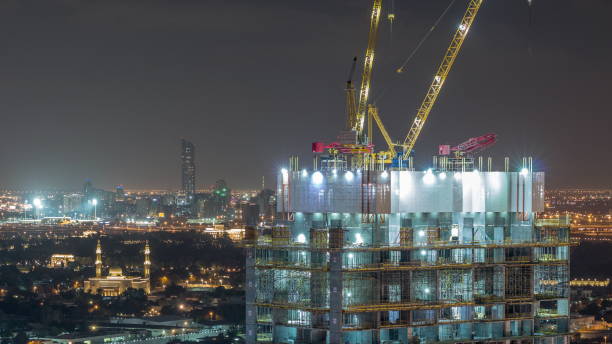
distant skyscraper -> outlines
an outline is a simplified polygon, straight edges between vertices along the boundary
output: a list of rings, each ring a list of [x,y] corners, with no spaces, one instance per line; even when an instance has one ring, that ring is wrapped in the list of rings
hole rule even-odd
[[[188,197],[188,201],[191,201],[195,192],[195,150],[194,145],[190,142],[186,140],[182,139],[182,146],[181,155],[182,163],[181,167],[182,187],[182,191],[186,193]]]
[[[88,179],[89,180],[86,180],[83,186],[83,193],[87,199],[90,196],[93,191],[93,185],[92,181]]]
[[[123,185],[117,185],[115,190],[116,196],[116,197],[121,198],[125,196],[125,192],[124,187]]]

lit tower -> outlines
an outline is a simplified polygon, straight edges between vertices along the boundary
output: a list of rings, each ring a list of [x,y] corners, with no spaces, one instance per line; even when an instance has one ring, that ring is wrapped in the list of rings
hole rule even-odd
[[[147,239],[145,246],[144,257],[145,255],[144,268],[144,278],[149,278],[150,276],[150,267],[151,263],[150,258],[150,249],[149,244]]]
[[[95,263],[96,269],[96,277],[100,278],[102,275],[102,253],[101,246],[99,238],[97,242],[96,253],[96,259]]]

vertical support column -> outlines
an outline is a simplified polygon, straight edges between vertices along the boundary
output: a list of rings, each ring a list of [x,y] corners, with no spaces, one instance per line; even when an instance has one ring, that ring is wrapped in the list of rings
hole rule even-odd
[[[342,313],[343,291],[342,260],[342,250],[335,249],[330,252],[329,286],[330,288],[330,307],[329,344],[342,344],[342,326],[343,322]]]
[[[246,344],[254,344],[257,342],[257,338],[256,305],[255,307],[256,295],[255,293],[256,289],[255,262],[255,248],[248,247],[250,248],[246,248],[246,285],[245,290],[246,312],[245,324],[246,336]]]
[[[440,302],[441,297],[441,287],[440,274],[440,270],[436,268],[435,273],[435,286],[434,290],[435,290],[434,298],[432,301],[436,303]],[[439,310],[436,309],[434,317],[435,324],[438,325],[439,317]]]

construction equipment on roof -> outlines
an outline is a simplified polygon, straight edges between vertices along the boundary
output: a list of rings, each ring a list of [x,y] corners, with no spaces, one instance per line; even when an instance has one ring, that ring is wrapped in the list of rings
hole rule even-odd
[[[313,143],[313,152],[321,153],[327,148],[332,156],[324,159],[333,160],[333,166],[340,159],[339,154],[364,154],[349,160],[360,166],[379,164],[391,164],[395,167],[409,166],[407,161],[422,129],[431,111],[449,73],[460,51],[464,41],[475,19],[483,0],[469,0],[467,9],[456,31],[428,90],[425,97],[403,142],[394,142],[384,126],[375,106],[367,103],[370,91],[379,24],[382,7],[382,0],[374,0],[371,13],[367,47],[364,59],[361,83],[357,105],[355,110],[355,92],[352,82],[352,68],[347,82],[346,92],[347,124],[349,131],[341,134],[337,142],[327,144],[320,142]],[[374,153],[372,139],[372,122],[375,122],[387,144],[387,149]],[[366,115],[368,119],[368,133],[364,133]]]
[[[470,138],[466,141],[459,144],[455,146],[445,145],[439,145],[439,155],[448,156],[453,152],[457,158],[458,157],[472,156],[474,153],[479,152],[491,146],[496,143],[496,134],[490,133],[492,134],[487,134],[476,137]]]
[[[389,148],[388,151],[384,151],[379,158],[389,163],[391,159],[395,158],[397,153],[394,147],[401,147],[402,151],[402,156],[396,160],[395,164],[399,163],[401,166],[402,160],[407,160],[410,155],[418,137],[432,109],[446,79],[460,51],[464,41],[475,19],[483,0],[470,0],[466,11],[448,48],[440,66],[416,115],[412,125],[403,143],[393,143],[376,110],[368,111],[372,115]],[[369,138],[371,143],[372,138],[371,135]],[[444,13],[449,10],[447,8]]]

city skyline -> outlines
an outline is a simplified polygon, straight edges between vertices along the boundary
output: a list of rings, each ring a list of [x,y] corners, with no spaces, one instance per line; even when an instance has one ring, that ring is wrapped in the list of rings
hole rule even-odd
[[[608,67],[611,0],[462,0],[398,1],[394,0],[260,1],[152,0],[138,1],[0,0],[0,119],[0,161],[0,344],[254,344],[259,343],[398,344],[431,343],[576,344],[605,343],[612,335],[612,188],[609,131],[612,125],[607,95],[612,72]]]
[[[121,183],[131,188],[176,188],[180,172],[175,141],[184,136],[198,146],[199,163],[212,162],[196,176],[203,186],[223,177],[238,188],[257,187],[263,175],[272,184],[273,176],[291,153],[298,152],[307,163],[311,141],[332,141],[345,120],[343,89],[353,55],[360,56],[365,46],[369,1],[296,4],[236,1],[232,5],[151,1],[128,7],[116,0],[93,4],[64,1],[41,3],[8,1],[0,5],[6,50],[0,59],[4,77],[0,84],[4,97],[0,110],[8,123],[0,131],[7,143],[0,148],[0,155],[7,163],[0,173],[2,188],[76,187],[89,178],[105,189]],[[532,155],[552,187],[609,187],[610,160],[605,159],[610,118],[604,94],[611,71],[604,67],[611,48],[605,31],[610,2],[537,1],[531,27],[526,2],[486,2],[484,7],[416,147],[416,166],[427,167],[439,144],[453,144],[486,132],[497,132],[500,142],[488,152],[501,165],[504,156]],[[399,77],[394,72],[446,6],[448,2],[434,1],[425,3],[398,3],[391,43],[388,22],[381,24],[380,54],[374,72],[373,97],[381,107],[381,117],[395,139],[405,133],[462,9],[455,5]],[[601,168],[584,170],[597,161]],[[385,144],[377,135],[376,146]]]

